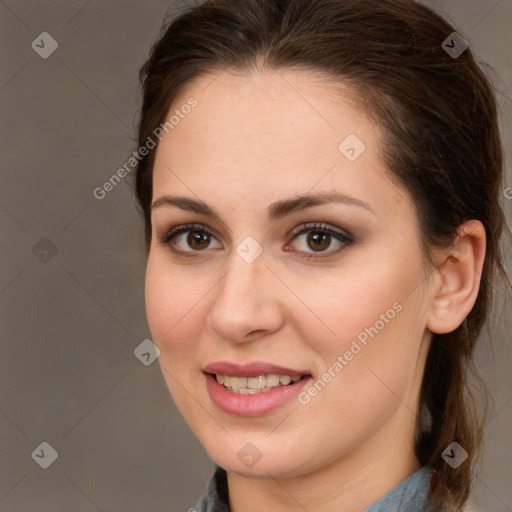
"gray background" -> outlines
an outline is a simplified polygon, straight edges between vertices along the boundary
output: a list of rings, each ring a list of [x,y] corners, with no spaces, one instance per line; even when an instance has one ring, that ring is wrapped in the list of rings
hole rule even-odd
[[[113,175],[133,150],[139,103],[137,72],[159,32],[163,16],[177,5],[164,0],[138,1],[63,0],[59,1],[0,0],[0,137],[1,153],[0,226],[2,234],[0,282],[1,338],[0,375],[0,512],[186,511],[195,504],[210,474],[212,462],[181,419],[168,393],[157,363],[145,367],[132,352],[149,334],[144,311],[144,258],[142,229],[126,179],[100,201],[91,192]],[[486,427],[487,450],[476,479],[475,510],[512,511],[512,488],[510,481],[512,414],[512,378],[510,370],[510,308],[497,321],[493,331],[494,357],[484,343],[478,357],[495,402],[495,410]],[[443,11],[471,43],[479,56],[497,71],[505,146],[510,159],[512,98],[511,92],[512,4],[510,0],[442,0],[426,3]],[[47,469],[42,469],[30,455],[45,440],[58,452],[58,459]],[[30,45],[43,32],[48,32],[60,45],[48,59],[42,59]],[[507,199],[505,207],[510,220],[512,201]]]

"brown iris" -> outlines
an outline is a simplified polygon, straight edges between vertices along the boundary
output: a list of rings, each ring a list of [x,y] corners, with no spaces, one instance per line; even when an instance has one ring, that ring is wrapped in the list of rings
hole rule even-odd
[[[198,250],[204,249],[208,247],[211,238],[209,234],[202,231],[190,231],[187,237],[187,242],[191,248]]]
[[[313,242],[312,248],[316,251],[317,250],[323,250],[329,246],[330,239],[330,235],[319,231],[312,231],[308,234],[307,239],[308,243]]]

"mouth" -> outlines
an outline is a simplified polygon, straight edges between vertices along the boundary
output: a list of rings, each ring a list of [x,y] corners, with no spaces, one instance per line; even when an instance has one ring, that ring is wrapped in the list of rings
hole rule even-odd
[[[313,380],[312,374],[306,371],[295,368],[294,369],[259,361],[243,364],[239,364],[227,361],[221,361],[207,365],[202,371],[205,378],[206,388],[213,403],[220,409],[226,413],[241,416],[254,416],[268,414],[291,402],[301,391],[306,386]]]
[[[209,373],[214,379],[228,391],[232,393],[246,395],[251,395],[269,392],[280,387],[290,386],[305,378],[310,377],[310,375],[301,375],[297,374],[293,375],[284,375],[274,374],[260,375],[252,377],[237,376],[227,375],[219,373]]]
[[[262,361],[252,361],[248,363],[237,363],[230,361],[219,361],[209,364],[202,369],[205,380],[206,388],[214,404],[225,413],[241,416],[256,416],[270,413],[290,403],[313,378],[309,371],[296,368],[289,368]]]

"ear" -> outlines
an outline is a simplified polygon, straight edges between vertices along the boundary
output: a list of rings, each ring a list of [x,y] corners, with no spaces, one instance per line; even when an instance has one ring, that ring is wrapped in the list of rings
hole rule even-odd
[[[439,254],[437,268],[438,276],[426,327],[433,333],[444,334],[456,330],[462,323],[473,307],[478,294],[486,250],[486,235],[484,226],[480,221],[472,220],[466,222],[460,227],[458,235],[453,245]]]

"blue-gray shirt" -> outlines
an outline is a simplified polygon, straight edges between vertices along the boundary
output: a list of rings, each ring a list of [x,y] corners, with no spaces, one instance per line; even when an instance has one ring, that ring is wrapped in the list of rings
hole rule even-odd
[[[420,469],[398,484],[385,495],[365,509],[361,512],[427,512],[427,497],[431,475],[431,468],[425,466]],[[198,503],[190,512],[230,512],[226,471],[217,465],[215,470],[209,481],[205,491],[201,497]]]

